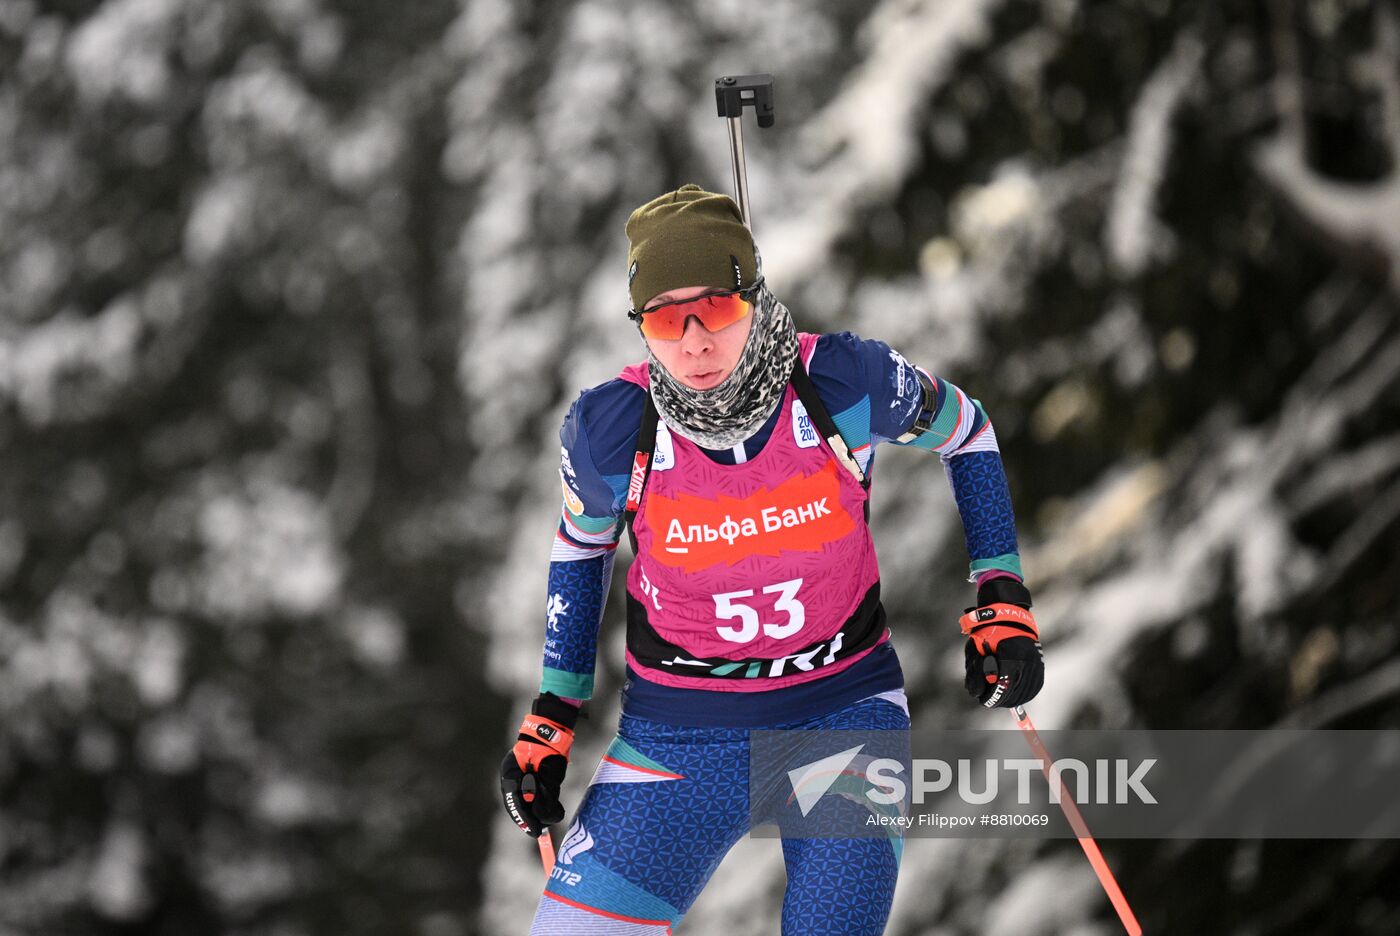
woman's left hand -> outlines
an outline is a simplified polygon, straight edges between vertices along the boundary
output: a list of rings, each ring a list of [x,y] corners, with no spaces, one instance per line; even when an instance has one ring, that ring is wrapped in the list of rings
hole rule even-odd
[[[968,609],[960,619],[961,631],[968,636],[965,648],[966,675],[965,686],[974,699],[987,708],[1020,706],[1034,698],[1044,684],[1044,664],[1037,626],[1031,610],[1030,592],[1021,582],[1008,578],[994,578],[985,582],[978,590],[977,607]]]

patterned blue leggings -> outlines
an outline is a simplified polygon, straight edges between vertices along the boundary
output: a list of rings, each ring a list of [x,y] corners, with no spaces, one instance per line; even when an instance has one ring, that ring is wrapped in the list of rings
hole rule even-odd
[[[727,852],[750,828],[749,730],[675,727],[624,715],[618,733],[598,767],[574,821],[559,846],[555,870],[541,898],[530,934],[537,936],[663,936],[684,916]],[[782,913],[782,936],[877,936],[883,932],[892,902],[902,841],[898,838],[784,838],[782,845],[788,878]],[[783,728],[908,730],[909,720],[901,692],[862,700],[840,711]]]

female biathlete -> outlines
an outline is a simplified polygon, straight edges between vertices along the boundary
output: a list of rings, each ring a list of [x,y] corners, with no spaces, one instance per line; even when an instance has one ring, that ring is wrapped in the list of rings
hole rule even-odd
[[[664,934],[683,917],[729,848],[750,829],[749,731],[756,728],[908,729],[902,673],[880,603],[878,565],[865,510],[876,446],[886,441],[939,454],[964,525],[978,612],[963,617],[968,692],[982,705],[1010,707],[1030,700],[1044,683],[1040,644],[1020,568],[1011,501],[992,425],[979,402],[875,340],[797,332],[788,311],[765,286],[753,241],[732,199],[688,185],[641,205],[628,219],[630,315],[646,343],[648,360],[579,395],[561,428],[563,508],[551,556],[541,688],[500,771],[505,809],[533,837],[565,815],[559,799],[580,703],[592,695],[597,639],[617,544],[626,530],[636,555],[627,575],[626,677],[619,728],[565,837],[530,930],[531,934]],[[781,931],[788,936],[880,934],[889,918],[901,841],[895,838],[784,838],[787,875]]]

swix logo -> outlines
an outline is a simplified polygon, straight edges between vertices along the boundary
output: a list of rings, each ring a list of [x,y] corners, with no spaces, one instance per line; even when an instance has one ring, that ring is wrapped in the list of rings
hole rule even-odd
[[[649,457],[646,453],[638,452],[635,456],[629,484],[627,500],[627,510],[637,510],[640,506],[640,502],[642,491],[646,478],[646,471]]]
[[[662,564],[694,572],[723,562],[732,565],[751,555],[779,556],[784,552],[818,552],[855,529],[855,522],[840,501],[839,466],[833,461],[817,472],[788,479],[775,488],[761,487],[741,499],[720,493],[714,500],[683,492],[673,498],[654,492],[648,499],[647,524],[656,540],[650,548],[650,556]]]

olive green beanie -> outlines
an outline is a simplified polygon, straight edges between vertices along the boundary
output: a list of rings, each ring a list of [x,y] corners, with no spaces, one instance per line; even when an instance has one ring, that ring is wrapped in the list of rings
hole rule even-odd
[[[705,286],[723,289],[740,289],[752,285],[758,273],[752,238],[735,203],[727,196],[709,192],[692,183],[653,199],[635,210],[627,221],[626,230],[629,240],[629,292],[634,308],[641,309],[648,300],[661,293],[685,286]]]

